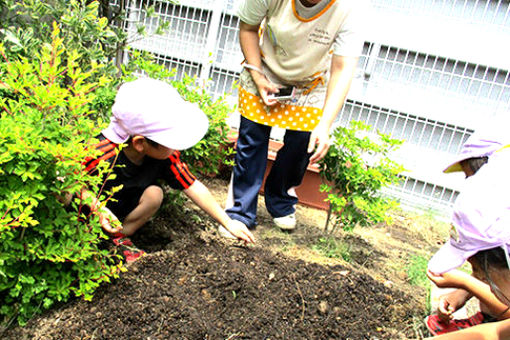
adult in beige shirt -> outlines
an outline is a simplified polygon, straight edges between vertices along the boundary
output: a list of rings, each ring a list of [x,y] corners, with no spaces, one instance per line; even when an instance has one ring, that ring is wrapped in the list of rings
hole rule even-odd
[[[245,68],[240,77],[239,108],[241,115],[235,162],[226,210],[230,217],[244,223],[249,228],[255,228],[258,193],[261,187],[266,165],[270,132],[273,125],[286,129],[283,146],[279,151],[265,184],[265,204],[276,225],[289,231],[295,228],[295,205],[298,200],[294,190],[301,182],[309,162],[316,163],[325,156],[329,147],[329,137],[332,124],[343,104],[355,70],[364,40],[360,33],[366,13],[365,2],[358,0],[245,0],[240,6],[238,13],[240,20],[240,45],[245,58]],[[281,100],[273,97],[284,87],[293,87],[294,91],[292,98]]]

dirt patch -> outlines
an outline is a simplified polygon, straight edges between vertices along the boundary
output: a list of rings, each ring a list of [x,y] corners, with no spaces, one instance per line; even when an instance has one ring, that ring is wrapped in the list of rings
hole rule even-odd
[[[246,247],[237,242],[220,239],[214,234],[212,221],[188,204],[179,211],[167,209],[133,238],[136,244],[150,253],[128,267],[128,271],[112,284],[101,287],[91,302],[75,300],[31,320],[27,326],[11,329],[2,336],[7,339],[277,339],[403,339],[417,337],[416,320],[423,317],[426,293],[424,288],[411,286],[386,265],[394,254],[381,242],[380,247],[374,246],[374,240],[355,233],[335,236],[350,244],[354,259],[350,262],[320,256],[309,246],[324,235],[321,228],[325,219],[325,212],[303,207],[298,208],[299,229],[291,234],[280,232],[270,225],[270,218],[261,206],[259,225],[255,234],[259,241],[256,246]],[[215,180],[206,183],[221,203],[226,193],[226,180]],[[398,240],[388,237],[385,227],[381,227],[369,234],[381,233],[380,242],[384,236],[402,245],[409,240],[399,234]]]

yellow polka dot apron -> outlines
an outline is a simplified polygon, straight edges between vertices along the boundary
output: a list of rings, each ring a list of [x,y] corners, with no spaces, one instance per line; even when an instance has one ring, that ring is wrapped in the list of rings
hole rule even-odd
[[[322,116],[322,109],[326,94],[327,89],[324,81],[322,77],[317,77],[315,81],[298,84],[285,84],[275,79],[266,68],[264,71],[267,77],[274,83],[283,86],[296,86],[296,91],[293,99],[283,100],[272,106],[266,106],[259,95],[258,90],[249,72],[245,69],[241,74],[239,81],[240,82],[238,100],[240,114],[245,118],[263,125],[279,127],[285,129],[301,131],[312,131],[318,124]]]

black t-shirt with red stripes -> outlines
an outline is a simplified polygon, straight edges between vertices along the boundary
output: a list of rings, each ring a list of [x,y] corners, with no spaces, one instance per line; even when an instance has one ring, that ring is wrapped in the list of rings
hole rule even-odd
[[[101,134],[97,138],[99,141],[94,147],[103,154],[96,158],[87,158],[84,163],[86,171],[92,173],[96,172],[96,166],[102,160],[109,162],[112,170],[111,172],[107,172],[103,188],[103,192],[109,192],[111,188],[122,185],[122,189],[113,196],[114,200],[109,200],[106,205],[121,220],[138,205],[139,200],[144,190],[151,185],[157,185],[162,180],[173,189],[182,190],[189,188],[194,182],[196,178],[189,170],[186,164],[180,160],[180,151],[175,151],[169,158],[162,160],[154,159],[146,156],[141,165],[137,165],[131,162],[122,150],[119,151],[119,145],[112,142]],[[117,176],[110,176],[113,172]]]

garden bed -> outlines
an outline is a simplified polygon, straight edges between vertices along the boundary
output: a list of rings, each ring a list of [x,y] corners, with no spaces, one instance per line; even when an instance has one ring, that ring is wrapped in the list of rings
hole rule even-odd
[[[203,215],[196,215],[196,210],[189,208],[178,212],[167,209],[134,238],[136,244],[148,251],[148,255],[128,266],[127,271],[111,284],[100,288],[91,302],[76,300],[58,307],[30,321],[27,326],[11,329],[2,336],[7,339],[341,339],[395,339],[416,338],[416,319],[424,316],[424,288],[396,284],[397,279],[382,273],[385,268],[382,264],[390,254],[381,249],[372,249],[369,241],[352,234],[346,238],[353,246],[351,250],[351,264],[340,261],[318,261],[293,254],[300,244],[309,244],[320,237],[322,232],[317,226],[302,225],[314,221],[312,210],[303,211],[301,206],[297,215],[302,218],[299,230],[293,234],[281,233],[267,225],[267,217],[262,213],[261,224],[255,233],[259,240],[257,246],[246,246],[237,242],[219,239],[213,231],[211,221]],[[213,190],[225,192],[226,181],[214,178]],[[370,275],[374,270],[380,270],[380,274]],[[282,251],[274,251],[276,243]]]

